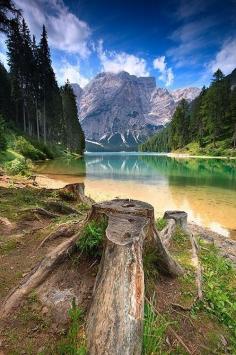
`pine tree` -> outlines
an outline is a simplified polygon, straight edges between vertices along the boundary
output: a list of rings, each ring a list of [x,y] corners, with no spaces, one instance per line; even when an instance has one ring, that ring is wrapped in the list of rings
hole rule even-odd
[[[232,121],[232,139],[233,147],[235,150],[236,146],[236,87],[234,87],[231,92],[230,99],[230,105]]]
[[[7,42],[6,40],[8,51],[7,53],[8,57],[8,64],[10,69],[11,89],[11,94],[14,106],[14,112],[15,110],[14,116],[15,122],[18,128],[23,129],[23,123],[21,114],[22,108],[22,78],[21,73],[22,61],[21,57],[22,49],[22,40],[20,30],[20,25],[19,18],[15,18],[11,23],[11,25],[8,33]]]
[[[0,61],[0,115],[6,120],[12,120],[12,111],[11,92],[11,87],[9,75],[4,66]]]
[[[65,122],[65,131],[67,139],[66,141],[66,145],[69,150],[74,151],[80,154],[82,154],[85,148],[85,140],[83,132],[78,119],[78,113],[77,109],[76,100],[73,90],[68,80],[66,83],[61,89],[63,108],[63,115]]]
[[[44,25],[39,46],[38,54],[39,68],[39,79],[41,103],[41,109],[43,120],[43,132],[44,142],[46,143],[47,139],[53,140],[54,142],[61,141],[62,137],[60,127],[63,126],[62,103],[59,88],[56,81],[54,72],[52,68],[51,63],[50,52],[47,39],[47,33]]]
[[[11,24],[11,16],[19,16],[21,12],[17,9],[16,8],[12,0],[0,0],[0,32],[2,32],[7,33]]]

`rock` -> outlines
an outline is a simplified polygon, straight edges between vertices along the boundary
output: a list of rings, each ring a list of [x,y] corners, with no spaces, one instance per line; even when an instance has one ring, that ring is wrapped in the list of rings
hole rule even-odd
[[[135,147],[149,136],[169,122],[177,105],[182,98],[186,98],[189,101],[193,100],[201,91],[197,88],[191,88],[179,89],[171,92],[163,88],[156,88],[155,77],[139,77],[123,72],[117,73],[99,73],[83,90],[76,84],[72,84],[74,92],[77,97],[77,103],[80,121],[86,137],[88,150],[102,150],[106,149],[125,150]]]

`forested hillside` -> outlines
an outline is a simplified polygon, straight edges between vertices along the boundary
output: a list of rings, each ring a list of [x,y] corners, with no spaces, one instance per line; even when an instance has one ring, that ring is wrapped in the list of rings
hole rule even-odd
[[[199,96],[189,104],[186,100],[182,100],[174,113],[172,121],[160,132],[153,136],[146,142],[140,146],[140,151],[149,151],[166,152],[179,150],[183,148],[183,151],[188,151],[195,154],[202,153],[216,155],[220,155],[226,153],[234,154],[236,146],[236,69],[228,76],[224,76],[219,68],[214,74],[211,84],[209,88],[203,88]]]
[[[39,43],[36,43],[35,36],[31,37],[29,29],[24,19],[21,15],[17,14],[17,17],[9,21],[3,30],[7,33],[7,41],[6,39],[9,73],[0,62],[0,144],[2,148],[6,147],[7,142],[4,141],[4,127],[10,128],[19,132],[32,139],[45,144],[58,144],[71,151],[79,153],[83,152],[85,145],[84,136],[78,118],[76,103],[74,94],[68,81],[60,90],[52,67],[46,29],[43,25],[41,37]]]

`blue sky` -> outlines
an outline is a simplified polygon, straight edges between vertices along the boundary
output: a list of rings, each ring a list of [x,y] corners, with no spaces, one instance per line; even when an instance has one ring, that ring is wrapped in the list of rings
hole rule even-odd
[[[189,86],[199,86],[208,85],[213,72],[219,67],[228,75],[236,66],[236,0],[191,0],[187,1],[179,0],[152,1],[148,0],[76,0],[15,0],[16,5],[21,8],[32,33],[39,37],[42,25],[45,24],[48,31],[49,42],[51,49],[53,65],[59,84],[63,83],[68,77],[71,82],[76,82],[83,86],[98,73],[102,71],[118,72],[124,70],[138,76],[155,76],[158,86],[172,89]],[[0,59],[5,63],[5,47],[1,40],[0,51]]]

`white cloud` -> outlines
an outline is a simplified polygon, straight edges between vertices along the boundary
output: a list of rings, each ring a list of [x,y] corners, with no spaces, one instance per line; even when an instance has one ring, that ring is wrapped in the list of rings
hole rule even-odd
[[[66,61],[64,61],[62,65],[57,69],[58,68],[55,68],[56,74],[57,77],[60,85],[63,85],[66,81],[68,79],[70,83],[75,83],[79,84],[82,88],[89,83],[89,79],[82,75],[80,72],[79,64],[75,65],[73,65]]]
[[[211,71],[211,72],[215,72],[218,68],[222,70],[224,74],[228,74],[232,72],[232,71],[236,66],[236,38],[232,39],[230,39],[225,42],[213,61],[212,60],[208,66]]]
[[[86,58],[90,54],[90,50],[88,46],[88,41],[91,35],[91,31],[87,23],[79,19],[79,18],[69,11],[68,6],[67,8],[62,0],[31,0],[29,1],[15,0],[16,5],[23,10],[23,15],[29,25],[31,32],[39,38],[44,23],[48,32],[49,43],[53,48],[72,53],[78,53],[82,58]]]
[[[6,40],[6,36],[4,34],[0,34],[0,59],[1,63],[5,66],[6,69],[8,69],[8,62],[7,58],[6,51],[7,50],[5,40]]]
[[[161,56],[154,59],[153,64],[154,69],[158,70],[161,74],[158,79],[166,83],[164,84],[167,86],[173,85],[172,84],[174,80],[174,75],[172,69],[173,68],[168,68],[165,56]]]
[[[107,51],[103,49],[103,43],[104,42],[100,41],[97,50],[98,56],[100,60],[102,67],[102,71],[109,72],[118,73],[122,71],[125,71],[132,75],[135,75],[139,77],[145,77],[150,75],[147,67],[147,63],[145,59],[137,57],[137,56],[123,52]]]

